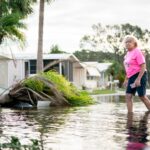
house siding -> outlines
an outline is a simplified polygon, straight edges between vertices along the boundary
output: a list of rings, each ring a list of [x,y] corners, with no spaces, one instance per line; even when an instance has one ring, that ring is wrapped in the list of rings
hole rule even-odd
[[[7,88],[8,86],[8,61],[6,61],[0,60],[0,71],[1,69],[0,78],[0,88]]]
[[[25,75],[24,62],[23,60],[17,60],[15,61],[12,60],[8,61],[8,86],[10,86],[14,84],[23,79],[24,79]]]
[[[82,88],[80,87],[85,86],[86,78],[86,70],[83,68],[74,68],[73,71],[73,76],[74,74],[73,78],[73,82],[77,87]]]

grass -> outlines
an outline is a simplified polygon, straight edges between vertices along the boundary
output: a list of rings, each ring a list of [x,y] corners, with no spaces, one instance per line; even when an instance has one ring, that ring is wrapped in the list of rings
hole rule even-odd
[[[105,89],[99,90],[101,89],[96,89],[98,90],[92,90],[94,91],[90,92],[91,95],[104,94],[113,94],[117,92],[115,90]]]
[[[125,91],[127,89],[125,88],[119,88],[118,91]]]

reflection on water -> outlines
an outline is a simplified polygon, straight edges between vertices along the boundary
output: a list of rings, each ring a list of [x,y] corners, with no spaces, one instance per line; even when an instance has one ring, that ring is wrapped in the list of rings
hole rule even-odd
[[[138,150],[142,150],[146,149],[148,140],[147,137],[148,139],[148,133],[147,131],[148,127],[147,129],[148,118],[150,114],[150,112],[146,112],[143,117],[142,116],[138,122],[137,118],[136,120],[133,120],[134,116],[134,114],[128,114],[127,124],[128,134],[127,140],[130,142],[127,144],[127,150],[131,150],[134,149]]]
[[[135,150],[139,150],[137,147],[142,145],[144,147],[149,145],[150,125],[150,117],[149,113],[145,113],[146,109],[144,105],[139,101],[135,101],[134,105],[135,109],[135,113],[131,115],[127,115],[126,106],[124,102],[124,97],[115,96],[107,97],[109,96],[101,97],[97,97],[97,103],[98,104],[86,107],[62,108],[51,108],[41,107],[37,109],[28,110],[24,110],[0,109],[0,135],[1,133],[0,142],[8,140],[12,136],[17,136],[24,145],[30,142],[30,139],[38,139],[41,145],[41,149],[48,150],[126,150],[133,150],[132,146],[137,146]]]

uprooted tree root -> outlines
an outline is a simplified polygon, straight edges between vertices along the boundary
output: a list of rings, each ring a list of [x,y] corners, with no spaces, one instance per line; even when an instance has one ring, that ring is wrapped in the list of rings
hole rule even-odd
[[[66,78],[54,71],[47,71],[49,72],[44,72],[31,77],[25,79],[19,82],[11,87],[10,88],[0,95],[0,105],[5,106],[8,104],[8,106],[12,107],[16,105],[21,102],[21,106],[23,101],[24,102],[28,104],[30,104],[36,107],[39,100],[40,101],[50,101],[50,106],[82,106],[89,105],[95,103],[95,102],[88,92],[79,90],[70,82],[66,80]]]
[[[14,103],[21,102],[25,102],[30,104],[34,106],[37,106],[38,101],[50,101],[50,106],[67,106],[71,105],[64,96],[63,93],[61,93],[51,81],[47,79],[42,76],[34,76],[34,80],[37,80],[43,83],[50,92],[50,94],[44,91],[36,91],[28,87],[27,87],[23,84],[26,79],[21,81],[18,83],[14,85],[11,88],[7,94],[2,94],[0,97],[0,104],[2,105],[6,103],[9,103],[7,104],[14,102]]]

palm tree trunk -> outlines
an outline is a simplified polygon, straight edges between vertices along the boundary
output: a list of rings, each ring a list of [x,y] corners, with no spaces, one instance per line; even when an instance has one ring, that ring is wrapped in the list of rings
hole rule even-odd
[[[38,45],[37,60],[37,73],[44,71],[43,70],[43,35],[44,21],[44,4],[45,0],[40,0],[39,15],[39,24],[38,39]]]

